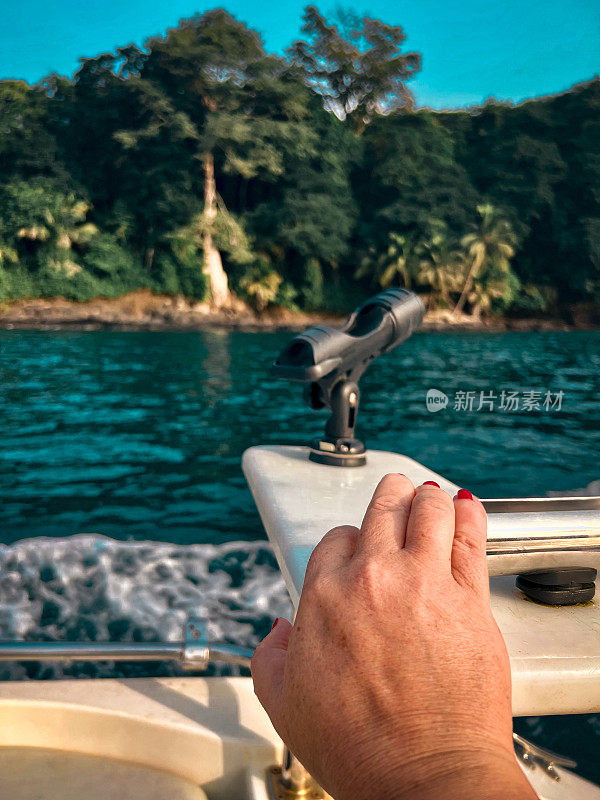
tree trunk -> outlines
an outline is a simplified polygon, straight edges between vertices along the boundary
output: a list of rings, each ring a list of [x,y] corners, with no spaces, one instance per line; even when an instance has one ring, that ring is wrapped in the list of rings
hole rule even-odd
[[[214,244],[211,229],[217,214],[217,205],[216,186],[214,172],[214,159],[212,153],[208,152],[204,154],[204,190],[203,231],[202,242],[204,261],[203,272],[209,278],[212,303],[217,309],[229,306],[231,302],[227,276],[223,268],[220,253]]]
[[[440,295],[441,299],[446,306],[449,310],[451,306],[451,301],[449,292],[444,279],[442,275],[440,275],[439,282],[439,287]]]
[[[154,258],[155,252],[155,247],[147,247],[145,254],[145,266],[147,270],[151,270],[153,265]]]
[[[483,261],[482,255],[478,254],[473,260],[462,291],[460,296],[453,310],[453,316],[456,316],[462,312],[469,293],[472,287],[474,279]]]

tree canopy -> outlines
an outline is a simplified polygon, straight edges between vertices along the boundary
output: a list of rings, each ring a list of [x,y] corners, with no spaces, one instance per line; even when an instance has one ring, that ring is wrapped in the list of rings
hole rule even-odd
[[[375,116],[392,112],[401,108],[412,108],[414,104],[412,95],[406,84],[420,68],[420,55],[415,52],[404,54],[401,48],[406,37],[403,29],[366,16],[361,18],[350,12],[339,12],[339,24],[329,23],[313,5],[305,10],[303,31],[309,39],[296,41],[288,51],[293,64],[297,66],[310,87],[323,98],[325,107],[342,119],[350,119],[356,131],[360,132]]]
[[[515,105],[491,101],[479,108],[449,112],[415,109],[409,83],[420,67],[420,54],[407,51],[403,28],[343,11],[329,21],[312,5],[305,11],[303,35],[283,56],[268,53],[258,34],[220,8],[196,15],[160,36],[82,60],[73,77],[50,75],[34,87],[17,80],[0,80],[0,300],[59,295],[74,299],[116,296],[139,287],[230,305],[233,291],[261,311],[273,303],[296,308],[346,310],[369,291],[385,285],[409,285],[425,296],[430,306],[478,314],[499,312],[532,313],[576,300],[600,301],[600,81],[597,77],[564,93]]]

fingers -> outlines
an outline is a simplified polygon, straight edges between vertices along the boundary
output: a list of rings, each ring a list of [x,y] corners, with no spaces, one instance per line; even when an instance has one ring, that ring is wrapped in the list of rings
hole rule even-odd
[[[449,568],[451,556],[455,525],[455,515],[453,502],[450,496],[436,485],[425,484],[417,488],[411,507],[410,515],[407,523],[405,549],[424,556],[430,561],[447,562]]]
[[[318,576],[334,571],[344,566],[350,559],[354,553],[358,537],[360,533],[357,527],[346,525],[334,528],[327,533],[317,545],[311,554],[305,574],[305,583],[312,580]]]
[[[455,519],[455,534],[452,548],[451,561],[452,572],[457,582],[488,593],[489,585],[486,555],[487,527],[487,516],[482,503],[465,490],[461,490],[454,499]]]
[[[256,649],[252,657],[251,670],[255,693],[271,719],[276,730],[283,720],[282,692],[284,671],[290,634],[293,626],[286,619],[278,618],[272,630]]]
[[[412,502],[415,495],[415,489],[409,478],[400,474],[388,474],[380,482],[375,491],[365,514],[357,544],[356,552],[368,556],[383,555],[397,552],[404,547],[407,522],[409,517]]]

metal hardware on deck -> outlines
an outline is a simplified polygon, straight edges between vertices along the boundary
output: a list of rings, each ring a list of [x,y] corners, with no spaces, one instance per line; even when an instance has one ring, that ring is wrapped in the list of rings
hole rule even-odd
[[[313,779],[303,766],[293,754],[286,745],[284,746],[283,761],[281,769],[281,783],[286,790],[299,796],[304,796],[310,794],[313,790],[315,785]]]
[[[600,496],[592,496],[572,497],[561,497],[501,498],[482,499],[481,501],[488,513],[532,513],[562,511],[573,511],[600,510]]]
[[[488,538],[486,548],[488,571],[490,576],[515,574],[520,575],[542,571],[546,572],[577,568],[598,569],[600,565],[600,497],[565,497],[543,498],[522,498],[483,499],[482,502],[488,513]],[[557,574],[556,587],[568,588],[566,583],[572,583],[571,578],[566,582]],[[580,600],[572,602],[585,602],[583,587],[581,587]],[[596,587],[587,585],[584,593],[589,594]],[[584,582],[588,584],[595,579],[586,578]]]
[[[566,606],[589,602],[595,596],[595,580],[597,576],[597,569],[590,567],[568,567],[534,571],[518,574],[516,580],[516,585],[529,599],[542,604],[558,606]]]
[[[282,765],[269,767],[266,774],[266,781],[269,800],[317,800],[325,800],[330,797],[314,780],[303,766],[284,744]]]
[[[153,642],[143,643],[71,642],[0,642],[0,661],[128,661],[183,660],[182,644],[172,644]]]
[[[530,769],[534,769],[538,766],[542,768],[554,781],[560,781],[560,776],[556,771],[556,767],[570,768],[571,769],[576,768],[577,762],[569,758],[561,756],[532,743],[515,733],[513,733],[513,741],[516,755],[518,759]]]
[[[600,551],[600,532],[599,534],[585,535],[576,534],[563,536],[528,537],[516,538],[488,539],[486,549],[486,556],[544,553],[554,553],[568,551],[575,552]]]
[[[593,531],[589,534],[581,533],[552,536],[537,536],[512,538],[489,538],[486,545],[487,567],[490,576],[509,575],[526,575],[531,572],[557,570],[583,567],[597,569],[600,564],[600,532]]]
[[[253,651],[247,648],[229,644],[210,644],[205,621],[197,618],[189,618],[186,624],[186,637],[184,651],[184,667],[192,669],[200,667],[205,668],[208,663],[224,663],[249,669]]]
[[[249,669],[253,651],[236,645],[220,644],[210,644],[208,640],[205,621],[190,618],[186,624],[186,639],[182,642],[144,642],[140,643],[122,642],[109,643],[105,642],[0,642],[0,662],[14,661],[179,661],[185,670],[204,670],[209,663],[218,662],[243,667]]]

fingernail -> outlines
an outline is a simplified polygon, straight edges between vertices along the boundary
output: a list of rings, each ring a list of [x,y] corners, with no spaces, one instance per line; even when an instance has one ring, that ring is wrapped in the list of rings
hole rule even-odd
[[[457,499],[468,499],[473,500],[473,496],[471,492],[469,490],[463,489],[459,489],[455,497]]]
[[[423,483],[423,485],[430,485],[440,488],[439,484],[438,483],[434,481],[428,480]]]
[[[278,618],[276,618],[272,625],[271,631],[272,630],[276,627],[276,626],[278,622]]]

